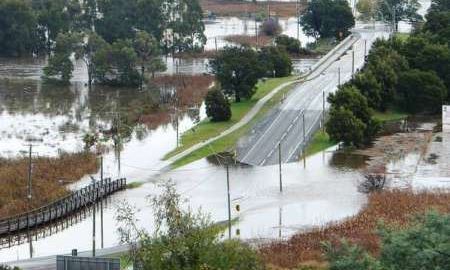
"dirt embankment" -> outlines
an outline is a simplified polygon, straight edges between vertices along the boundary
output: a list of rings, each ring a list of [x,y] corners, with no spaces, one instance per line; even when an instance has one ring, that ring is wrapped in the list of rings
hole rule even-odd
[[[268,12],[270,11],[271,15],[275,15],[281,17],[295,17],[297,13],[297,2],[279,2],[275,1],[261,2],[251,3],[253,2],[240,2],[236,1],[216,0],[200,0],[201,6],[205,12],[209,11],[219,16],[248,16],[249,13]],[[300,3],[299,8],[301,13],[304,9],[304,4]]]
[[[73,154],[63,154],[56,158],[41,157],[32,159],[32,199],[30,203],[27,198],[28,192],[28,168],[29,164],[27,158],[9,159],[0,159],[0,219],[25,212],[31,209],[43,206],[68,194],[68,192],[65,185],[78,180],[87,174],[96,173],[98,168],[98,161],[95,154],[91,153],[77,153]]]

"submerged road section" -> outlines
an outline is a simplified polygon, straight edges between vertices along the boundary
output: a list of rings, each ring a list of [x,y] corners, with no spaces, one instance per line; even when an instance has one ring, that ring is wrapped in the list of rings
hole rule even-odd
[[[240,140],[237,152],[237,160],[245,164],[260,166],[273,165],[280,162],[285,163],[296,161],[304,149],[312,135],[322,126],[324,117],[329,105],[326,101],[326,97],[337,90],[338,85],[350,80],[353,73],[364,65],[365,58],[375,39],[388,36],[389,32],[385,25],[360,25],[352,31],[352,35],[339,44],[336,48],[329,52],[309,75],[303,83],[299,83],[276,109],[272,110],[261,122],[256,125],[248,135]]]

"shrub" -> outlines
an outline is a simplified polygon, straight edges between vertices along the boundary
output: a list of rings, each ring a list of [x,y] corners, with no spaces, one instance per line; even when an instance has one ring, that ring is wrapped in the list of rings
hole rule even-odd
[[[292,62],[289,56],[285,50],[276,47],[270,46],[272,47],[264,47],[259,54],[259,60],[263,68],[264,72],[263,76],[274,77],[282,77],[289,76],[292,71]]]
[[[265,34],[269,36],[275,36],[281,32],[281,27],[277,19],[273,18],[268,18],[262,23],[261,27],[261,31]]]
[[[208,117],[210,117],[212,122],[228,121],[232,115],[229,101],[222,92],[222,91],[218,89],[214,89],[209,91],[205,99],[206,107],[206,113]]]
[[[288,53],[295,54],[299,54],[302,52],[301,43],[300,41],[294,38],[290,37],[286,35],[280,35],[275,39],[275,43],[277,47],[281,47],[285,49]]]

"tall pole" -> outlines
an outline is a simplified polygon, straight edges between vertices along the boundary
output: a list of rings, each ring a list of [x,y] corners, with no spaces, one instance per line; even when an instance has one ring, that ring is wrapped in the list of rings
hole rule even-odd
[[[299,0],[296,1],[297,23],[297,40],[301,39],[300,38],[299,36],[300,30],[300,11]]]
[[[94,188],[93,191],[92,196],[93,214],[92,240],[92,256],[95,257],[96,247],[96,216],[95,193],[95,180],[96,179],[92,178],[92,183]]]
[[[305,146],[306,140],[306,136],[305,121],[305,113],[304,111],[302,116],[303,120],[302,123],[303,121],[303,143]]]
[[[355,52],[353,47],[352,54],[352,78],[355,72]]]
[[[282,163],[281,146],[281,141],[278,146],[279,158],[279,183],[280,193],[283,192],[282,174]]]
[[[102,195],[101,193],[100,208],[100,215],[101,221],[100,219],[101,227],[101,247],[103,250],[104,246],[104,235],[103,228],[104,230],[103,213],[103,205],[104,187],[104,179],[103,160],[103,156],[101,156],[101,175],[100,173],[101,181],[101,189]]]
[[[342,68],[338,67],[338,86],[342,85],[341,84],[341,69]]]
[[[28,173],[28,198],[30,206],[31,206],[32,194],[32,144],[30,144],[29,147],[29,156]]]
[[[231,208],[230,191],[230,187],[229,170],[229,164],[226,165],[227,184],[227,192],[228,210],[228,229],[229,239],[231,239]]]
[[[367,41],[365,38],[364,43],[364,55],[366,58],[367,54]]]
[[[217,53],[218,50],[217,37],[215,37],[215,50]]]
[[[323,92],[323,103],[322,106],[323,104],[322,108],[323,110],[322,115],[322,127],[324,132],[325,130],[325,89]]]

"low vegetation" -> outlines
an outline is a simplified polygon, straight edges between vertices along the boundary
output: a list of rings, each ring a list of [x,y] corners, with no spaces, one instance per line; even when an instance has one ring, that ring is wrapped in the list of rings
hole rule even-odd
[[[68,192],[65,185],[78,180],[87,174],[97,173],[98,167],[98,160],[94,153],[84,153],[67,154],[63,154],[58,157],[54,158],[43,157],[33,158],[32,191],[32,200],[28,202],[28,168],[29,164],[27,158],[7,159],[0,159],[0,184],[2,188],[0,190],[0,218],[5,218],[9,216],[22,213],[34,208],[40,207],[68,194]]]
[[[321,130],[317,132],[316,132],[313,137],[311,141],[306,149],[305,155],[308,156],[312,155],[325,150],[335,145],[336,145],[330,138],[328,134],[325,131]]]
[[[260,252],[267,264],[279,267],[288,268],[294,268],[307,265],[324,265],[327,261],[327,257],[324,256],[323,242],[329,242],[334,245],[338,245],[342,239],[347,239],[350,243],[358,245],[366,250],[374,256],[380,254],[380,236],[377,232],[378,225],[382,222],[390,228],[401,229],[409,228],[414,224],[411,219],[414,215],[423,214],[432,209],[444,213],[450,213],[450,193],[435,191],[414,193],[410,191],[391,190],[393,191],[386,191],[376,192],[369,195],[367,206],[360,213],[344,222],[334,224],[305,233],[295,235],[290,239],[286,241],[276,242],[261,247]],[[372,269],[374,268],[340,268],[343,269]],[[394,268],[397,269],[407,269],[405,268]]]
[[[162,194],[151,198],[151,204],[153,209],[156,231],[150,234],[145,230],[137,227],[133,209],[127,203],[118,208],[116,218],[120,226],[119,231],[122,243],[127,243],[132,247],[129,256],[129,263],[135,266],[139,265],[144,269],[162,270],[171,269],[244,269],[253,270],[264,269],[262,262],[255,250],[238,240],[221,240],[221,233],[225,227],[211,223],[209,216],[200,211],[194,212],[188,208],[184,210],[182,197],[176,193],[174,184],[170,182],[162,187]]]

